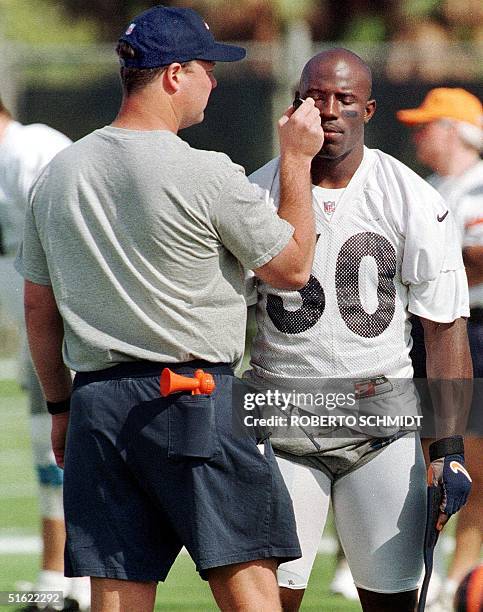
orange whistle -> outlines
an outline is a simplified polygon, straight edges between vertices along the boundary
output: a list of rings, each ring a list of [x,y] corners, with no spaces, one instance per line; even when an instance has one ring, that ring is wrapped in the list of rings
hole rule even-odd
[[[194,377],[189,377],[176,374],[168,368],[164,368],[161,374],[160,381],[160,392],[163,398],[173,393],[187,391],[191,391],[192,395],[206,394],[210,395],[215,390],[215,383],[212,375],[203,371],[202,369],[197,369],[194,373]]]

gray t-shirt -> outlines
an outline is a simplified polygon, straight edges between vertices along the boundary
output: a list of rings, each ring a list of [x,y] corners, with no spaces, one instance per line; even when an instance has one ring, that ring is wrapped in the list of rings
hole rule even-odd
[[[198,358],[214,362],[238,363],[243,355],[246,315],[243,266],[252,269],[267,263],[285,247],[293,232],[292,226],[277,216],[261,189],[249,183],[241,167],[235,166],[225,154],[195,150],[170,131],[137,131],[106,127],[90,134],[61,153],[47,167],[33,188],[26,215],[24,241],[17,258],[16,267],[25,278],[37,284],[51,285],[64,323],[64,361],[74,371],[90,371],[106,368],[123,361],[142,359],[164,362],[183,362]]]

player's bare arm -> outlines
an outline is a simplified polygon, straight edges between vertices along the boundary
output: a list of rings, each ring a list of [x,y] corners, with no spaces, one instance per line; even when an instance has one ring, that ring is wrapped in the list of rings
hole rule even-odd
[[[24,297],[26,321],[30,348],[37,373],[39,377],[46,400],[50,402],[61,402],[71,395],[71,378],[69,370],[65,365],[62,358],[62,345],[64,334],[64,330],[61,317],[56,304],[52,288],[48,286],[36,284],[26,280],[25,285],[25,292]]]
[[[463,258],[468,279],[468,285],[471,287],[483,283],[483,246],[471,246],[463,249]]]
[[[471,480],[464,466],[464,454],[462,437],[458,435],[464,431],[471,404],[471,385],[463,382],[472,378],[473,370],[466,328],[466,319],[460,318],[451,323],[439,323],[422,318],[427,355],[427,370],[433,404],[436,411],[436,435],[437,441],[430,446],[431,472],[434,482],[443,483],[444,497],[436,527],[440,531],[452,515],[465,504],[471,485]]]
[[[460,434],[464,431],[466,419],[471,401],[471,391],[470,386],[451,382],[472,378],[472,365],[466,329],[466,319],[460,318],[451,323],[439,323],[425,319],[421,319],[424,329],[427,354],[427,371],[429,380],[438,381],[438,385],[432,385],[431,393],[435,395],[434,402],[438,410],[436,428],[436,434],[437,438]]]
[[[29,281],[25,281],[24,297],[26,324],[31,354],[34,365],[47,402],[61,405],[71,395],[71,378],[69,369],[65,366],[62,356],[62,346],[64,334],[64,330],[61,317],[56,304],[51,286],[38,285]],[[52,445],[56,461],[59,467],[63,467],[65,441],[69,416],[69,411],[63,411],[58,414],[52,415]]]
[[[320,149],[323,143],[324,137],[320,122],[319,111],[315,108],[314,101],[309,97],[295,112],[291,106],[279,121],[278,126],[281,152],[280,169],[280,187],[281,193],[278,214],[294,227],[294,234],[285,248],[267,264],[254,271],[264,281],[278,288],[300,289],[308,282],[312,266],[315,243],[315,230],[312,206],[311,175],[311,162],[313,157]],[[290,275],[291,286],[287,288],[287,275]]]

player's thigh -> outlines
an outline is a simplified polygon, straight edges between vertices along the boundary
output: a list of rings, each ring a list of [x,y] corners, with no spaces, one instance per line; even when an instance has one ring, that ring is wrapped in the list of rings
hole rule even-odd
[[[423,561],[422,553],[424,533],[426,498],[425,465],[418,436],[409,434],[393,442],[367,463],[336,482],[333,488],[333,505],[337,529],[356,584],[363,589],[385,593],[408,591],[417,588],[421,574]]]
[[[302,552],[302,558],[282,564],[278,567],[277,577],[280,586],[291,588],[305,588],[317,553],[326,520],[330,498],[331,482],[327,475],[321,471],[278,457],[277,461],[293,503],[298,536]]]

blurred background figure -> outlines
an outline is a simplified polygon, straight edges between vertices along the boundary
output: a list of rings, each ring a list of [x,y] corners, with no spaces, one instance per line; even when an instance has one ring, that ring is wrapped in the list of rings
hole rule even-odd
[[[354,583],[353,577],[347,561],[344,554],[340,541],[337,536],[336,568],[330,585],[330,591],[335,594],[341,595],[348,600],[355,601],[359,600],[357,589]]]
[[[399,121],[413,129],[413,140],[419,161],[435,172],[427,179],[443,196],[457,223],[470,290],[470,303],[471,315],[468,321],[468,331],[475,379],[472,408],[469,420],[465,448],[466,461],[473,478],[473,491],[466,506],[458,516],[456,532],[456,547],[447,578],[443,581],[438,599],[433,605],[426,608],[432,612],[452,611],[452,599],[459,583],[465,575],[480,559],[483,529],[483,499],[480,491],[483,481],[483,438],[482,416],[483,396],[482,392],[483,378],[483,162],[480,157],[483,141],[483,109],[479,99],[464,89],[458,88],[435,88],[430,91],[418,108],[401,110],[396,114]],[[424,344],[418,336],[422,333],[422,327],[416,324],[413,328],[415,343],[423,351]],[[423,376],[424,372],[416,372],[415,377]]]
[[[0,285],[2,289],[0,300],[2,307],[17,325],[23,337],[20,364],[19,383],[28,391],[31,416],[31,433],[33,457],[39,486],[39,503],[43,549],[41,567],[35,584],[25,585],[34,590],[60,590],[77,602],[67,600],[66,610],[86,609],[86,605],[89,601],[89,583],[84,580],[69,580],[64,577],[64,548],[65,534],[63,516],[62,489],[63,473],[56,465],[51,447],[50,436],[50,419],[30,358],[25,336],[23,313],[23,280],[14,269],[13,262],[18,247],[22,240],[24,216],[30,188],[45,165],[61,150],[71,143],[70,139],[59,132],[43,124],[24,125],[14,120],[0,99],[0,223],[2,230],[2,246],[3,254],[0,258]],[[30,606],[27,610],[37,610],[36,606]],[[10,418],[15,419],[13,411]]]
[[[454,612],[480,612],[483,608],[483,564],[479,564],[464,577],[457,590],[454,600]]]

